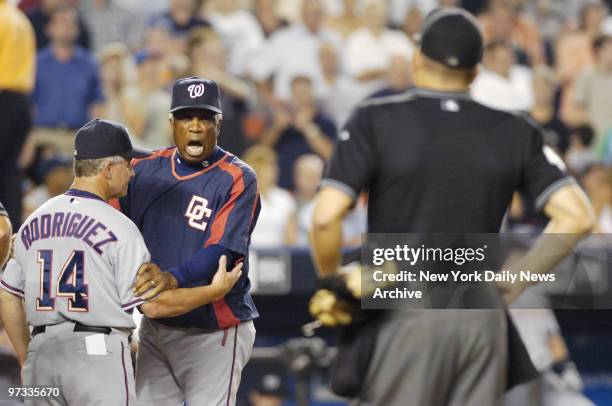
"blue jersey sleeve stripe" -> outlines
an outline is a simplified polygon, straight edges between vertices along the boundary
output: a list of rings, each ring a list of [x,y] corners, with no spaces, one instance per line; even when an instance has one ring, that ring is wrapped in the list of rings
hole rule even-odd
[[[4,288],[8,292],[23,298],[24,296],[24,291],[20,289],[14,287],[10,285],[3,280],[1,281],[0,282],[0,287]]]

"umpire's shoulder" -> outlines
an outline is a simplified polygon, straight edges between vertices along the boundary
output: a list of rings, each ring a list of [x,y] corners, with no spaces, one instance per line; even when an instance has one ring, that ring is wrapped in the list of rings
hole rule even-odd
[[[415,100],[414,88],[398,94],[392,95],[373,97],[368,98],[360,102],[356,107],[355,112],[359,111],[363,112],[372,111],[383,110],[395,105],[402,105],[409,104]]]
[[[357,104],[349,118],[345,127],[369,127],[374,121],[378,122],[392,120],[398,117],[398,114],[405,115],[410,107],[415,101],[413,90],[410,89],[402,93],[394,95],[370,97]]]

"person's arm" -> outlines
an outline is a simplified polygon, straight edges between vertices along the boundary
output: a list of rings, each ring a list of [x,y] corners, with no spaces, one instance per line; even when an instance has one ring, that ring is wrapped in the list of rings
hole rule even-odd
[[[290,119],[289,115],[285,112],[281,110],[277,110],[277,113],[275,114],[274,121],[270,127],[265,131],[260,140],[260,143],[265,146],[274,147],[287,127],[288,127],[290,123]]]
[[[256,222],[260,206],[260,202],[255,174],[252,169],[246,167],[242,169],[242,175],[236,178],[225,198],[225,202],[221,208],[215,212],[212,221],[207,225],[211,230],[211,236],[206,242],[205,246],[197,251],[190,259],[174,268],[169,269],[167,273],[171,274],[177,283],[177,287],[183,287],[195,282],[204,283],[209,283],[215,273],[219,259],[225,255],[231,265],[243,259],[248,261],[248,244],[250,240],[250,235]],[[137,279],[135,289],[136,295],[140,296],[142,285],[146,290],[147,283]]]
[[[168,283],[171,288],[185,287],[195,282],[200,282],[206,284],[210,284],[218,268],[219,261],[222,256],[226,256],[229,260],[230,264],[234,264],[242,258],[242,256],[218,244],[214,244],[205,248],[201,248],[188,260],[178,266],[163,272],[154,264],[143,265],[139,271],[133,289],[134,295],[146,299],[150,299],[163,291],[158,289],[162,283]],[[150,285],[153,280],[153,286]]]
[[[550,220],[543,233],[532,247],[512,268],[515,272],[528,271],[535,273],[547,273],[572,252],[577,243],[594,228],[596,221],[594,211],[587,197],[574,180],[565,173],[566,168],[562,160],[550,147],[543,145],[543,137],[540,127],[529,118],[525,117],[526,130],[517,132],[517,139],[523,143],[524,154],[521,158],[521,178],[518,188],[534,198],[536,210],[543,212]],[[516,283],[499,283],[498,286],[508,303],[514,301],[530,283],[522,280]]]
[[[10,340],[13,345],[20,363],[23,367],[25,360],[30,337],[29,330],[26,321],[26,316],[22,298],[0,288],[0,316]]]
[[[319,277],[334,275],[341,261],[341,252],[343,237],[342,222],[361,191],[367,190],[379,164],[375,133],[368,118],[368,111],[358,108],[353,114],[340,134],[332,157],[328,164],[327,172],[320,191],[316,197],[313,218],[313,225],[310,233],[311,251]]]
[[[383,68],[373,68],[375,69],[370,69],[362,71],[362,72],[355,77],[356,80],[362,82],[367,82],[373,80],[380,79],[385,77],[387,73],[387,69]]]
[[[324,187],[319,193],[316,199],[313,220],[313,225],[310,237],[312,254],[316,269],[320,277],[326,277],[335,274],[341,262],[341,253],[343,237],[342,230],[342,221],[348,213],[353,201],[352,197],[337,188],[331,187]]]
[[[165,291],[152,301],[143,304],[139,306],[139,310],[149,318],[174,317],[187,313],[192,310],[206,304],[212,303],[223,298],[232,288],[242,275],[242,262],[237,265],[229,272],[226,268],[227,258],[223,255],[219,260],[217,271],[210,285]]]
[[[577,243],[593,230],[596,220],[592,206],[583,191],[574,183],[560,188],[553,193],[544,207],[543,212],[551,219],[543,233],[529,251],[512,267],[515,272],[526,271],[533,273],[541,274],[549,272],[572,252]],[[511,303],[529,286],[534,282],[523,281],[512,284],[500,284],[502,292],[507,303]]]
[[[332,154],[333,148],[333,144],[330,139],[323,135],[321,131],[317,125],[311,122],[299,128],[303,134],[305,139],[308,144],[316,154],[322,157],[325,161],[329,160]]]
[[[0,214],[0,268],[3,268],[9,258],[10,249],[12,232],[12,228],[10,220],[8,216]]]

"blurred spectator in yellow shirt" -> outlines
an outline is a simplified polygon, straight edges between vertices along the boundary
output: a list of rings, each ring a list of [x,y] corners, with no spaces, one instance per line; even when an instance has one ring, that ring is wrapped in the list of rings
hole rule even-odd
[[[20,174],[18,168],[17,161],[22,149],[31,124],[30,106],[28,96],[34,85],[36,43],[33,28],[25,15],[19,10],[5,0],[0,0],[0,198],[8,212],[15,230],[19,227],[21,219],[21,202],[22,196]]]

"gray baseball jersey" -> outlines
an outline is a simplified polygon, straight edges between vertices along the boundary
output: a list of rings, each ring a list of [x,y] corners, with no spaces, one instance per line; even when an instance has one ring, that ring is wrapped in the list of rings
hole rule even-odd
[[[93,194],[72,189],[66,193],[49,200],[28,218],[18,232],[15,245],[14,257],[7,266],[0,285],[5,290],[25,298],[25,307],[29,325],[36,326],[57,324],[69,320],[92,326],[105,326],[117,328],[134,328],[135,324],[128,311],[144,302],[132,295],[131,288],[140,265],[150,260],[150,256],[139,230],[127,217]]]

